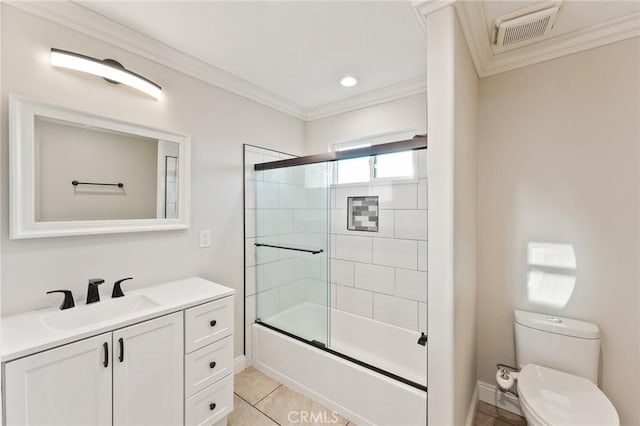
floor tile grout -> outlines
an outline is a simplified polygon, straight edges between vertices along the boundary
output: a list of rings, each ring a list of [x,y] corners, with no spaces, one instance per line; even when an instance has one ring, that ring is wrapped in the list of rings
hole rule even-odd
[[[284,385],[280,384],[278,386],[262,398],[254,404],[254,408],[258,404],[263,400],[273,393],[281,387]]]
[[[281,424],[264,412],[255,406],[238,394],[234,392],[234,395],[246,402],[249,406],[257,411],[261,414],[268,418],[272,421],[278,426],[282,426]],[[280,387],[283,385],[279,385],[276,389]],[[256,404],[262,400],[263,399],[259,400]],[[269,393],[270,395],[273,391]]]
[[[242,401],[247,404],[258,413],[268,419],[276,425],[280,426],[284,425],[278,421],[257,406],[259,404],[277,391],[282,388],[288,390],[294,391],[281,383],[274,381],[277,386],[253,404],[246,399],[240,394],[234,390],[234,395],[238,397]],[[345,426],[356,426],[348,420],[350,419],[344,418],[345,422]],[[316,401],[303,396],[303,398],[308,399],[313,402],[320,404]],[[255,395],[255,392],[252,393],[254,397],[260,395]],[[280,398],[279,395],[276,399]]]
[[[273,418],[263,411],[259,409],[256,405],[273,393],[281,387],[284,385],[280,384],[274,389],[258,401],[257,401],[255,406],[253,407],[265,416],[270,419],[279,426],[281,426],[281,424]]]

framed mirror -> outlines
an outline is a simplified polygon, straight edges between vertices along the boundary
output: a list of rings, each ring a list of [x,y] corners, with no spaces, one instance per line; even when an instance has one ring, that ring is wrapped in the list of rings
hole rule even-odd
[[[16,239],[131,232],[185,229],[189,226],[190,135],[152,128],[10,94],[10,239]]]

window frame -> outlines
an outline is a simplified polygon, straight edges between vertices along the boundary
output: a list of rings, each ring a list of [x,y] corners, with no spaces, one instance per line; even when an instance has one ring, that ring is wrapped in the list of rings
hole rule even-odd
[[[342,183],[338,183],[338,162],[333,162],[331,173],[332,177],[331,182],[332,187],[360,186],[365,185],[387,185],[395,183],[418,183],[418,178],[419,158],[418,151],[412,151],[413,169],[414,172],[412,176],[407,176],[387,177],[379,178],[375,176],[376,160],[379,155],[372,155],[368,157],[369,161],[369,181]],[[341,151],[404,140],[413,138],[416,134],[415,129],[410,129],[395,132],[380,134],[344,142],[330,144],[329,151]]]

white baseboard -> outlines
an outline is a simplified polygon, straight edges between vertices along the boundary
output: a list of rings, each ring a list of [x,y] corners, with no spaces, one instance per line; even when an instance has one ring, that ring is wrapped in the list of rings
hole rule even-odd
[[[237,374],[243,371],[246,367],[246,360],[244,355],[237,356],[234,360],[233,366],[234,374]]]
[[[523,417],[522,411],[520,410],[518,398],[512,394],[504,393],[498,390],[496,385],[478,381],[478,399],[484,402],[503,409]]]
[[[477,409],[478,404],[479,386],[477,382],[472,395],[470,404],[465,423],[465,426],[473,426],[475,422],[475,416]]]

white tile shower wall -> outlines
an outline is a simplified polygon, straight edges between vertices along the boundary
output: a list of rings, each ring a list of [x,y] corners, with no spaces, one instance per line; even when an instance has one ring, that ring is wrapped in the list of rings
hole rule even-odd
[[[331,188],[331,260],[332,306],[337,309],[372,318],[389,324],[426,332],[427,321],[427,208],[426,151],[420,151],[418,175],[416,179],[385,184],[336,185]],[[347,230],[347,196],[377,196],[380,202],[379,221],[379,232],[355,231]]]

